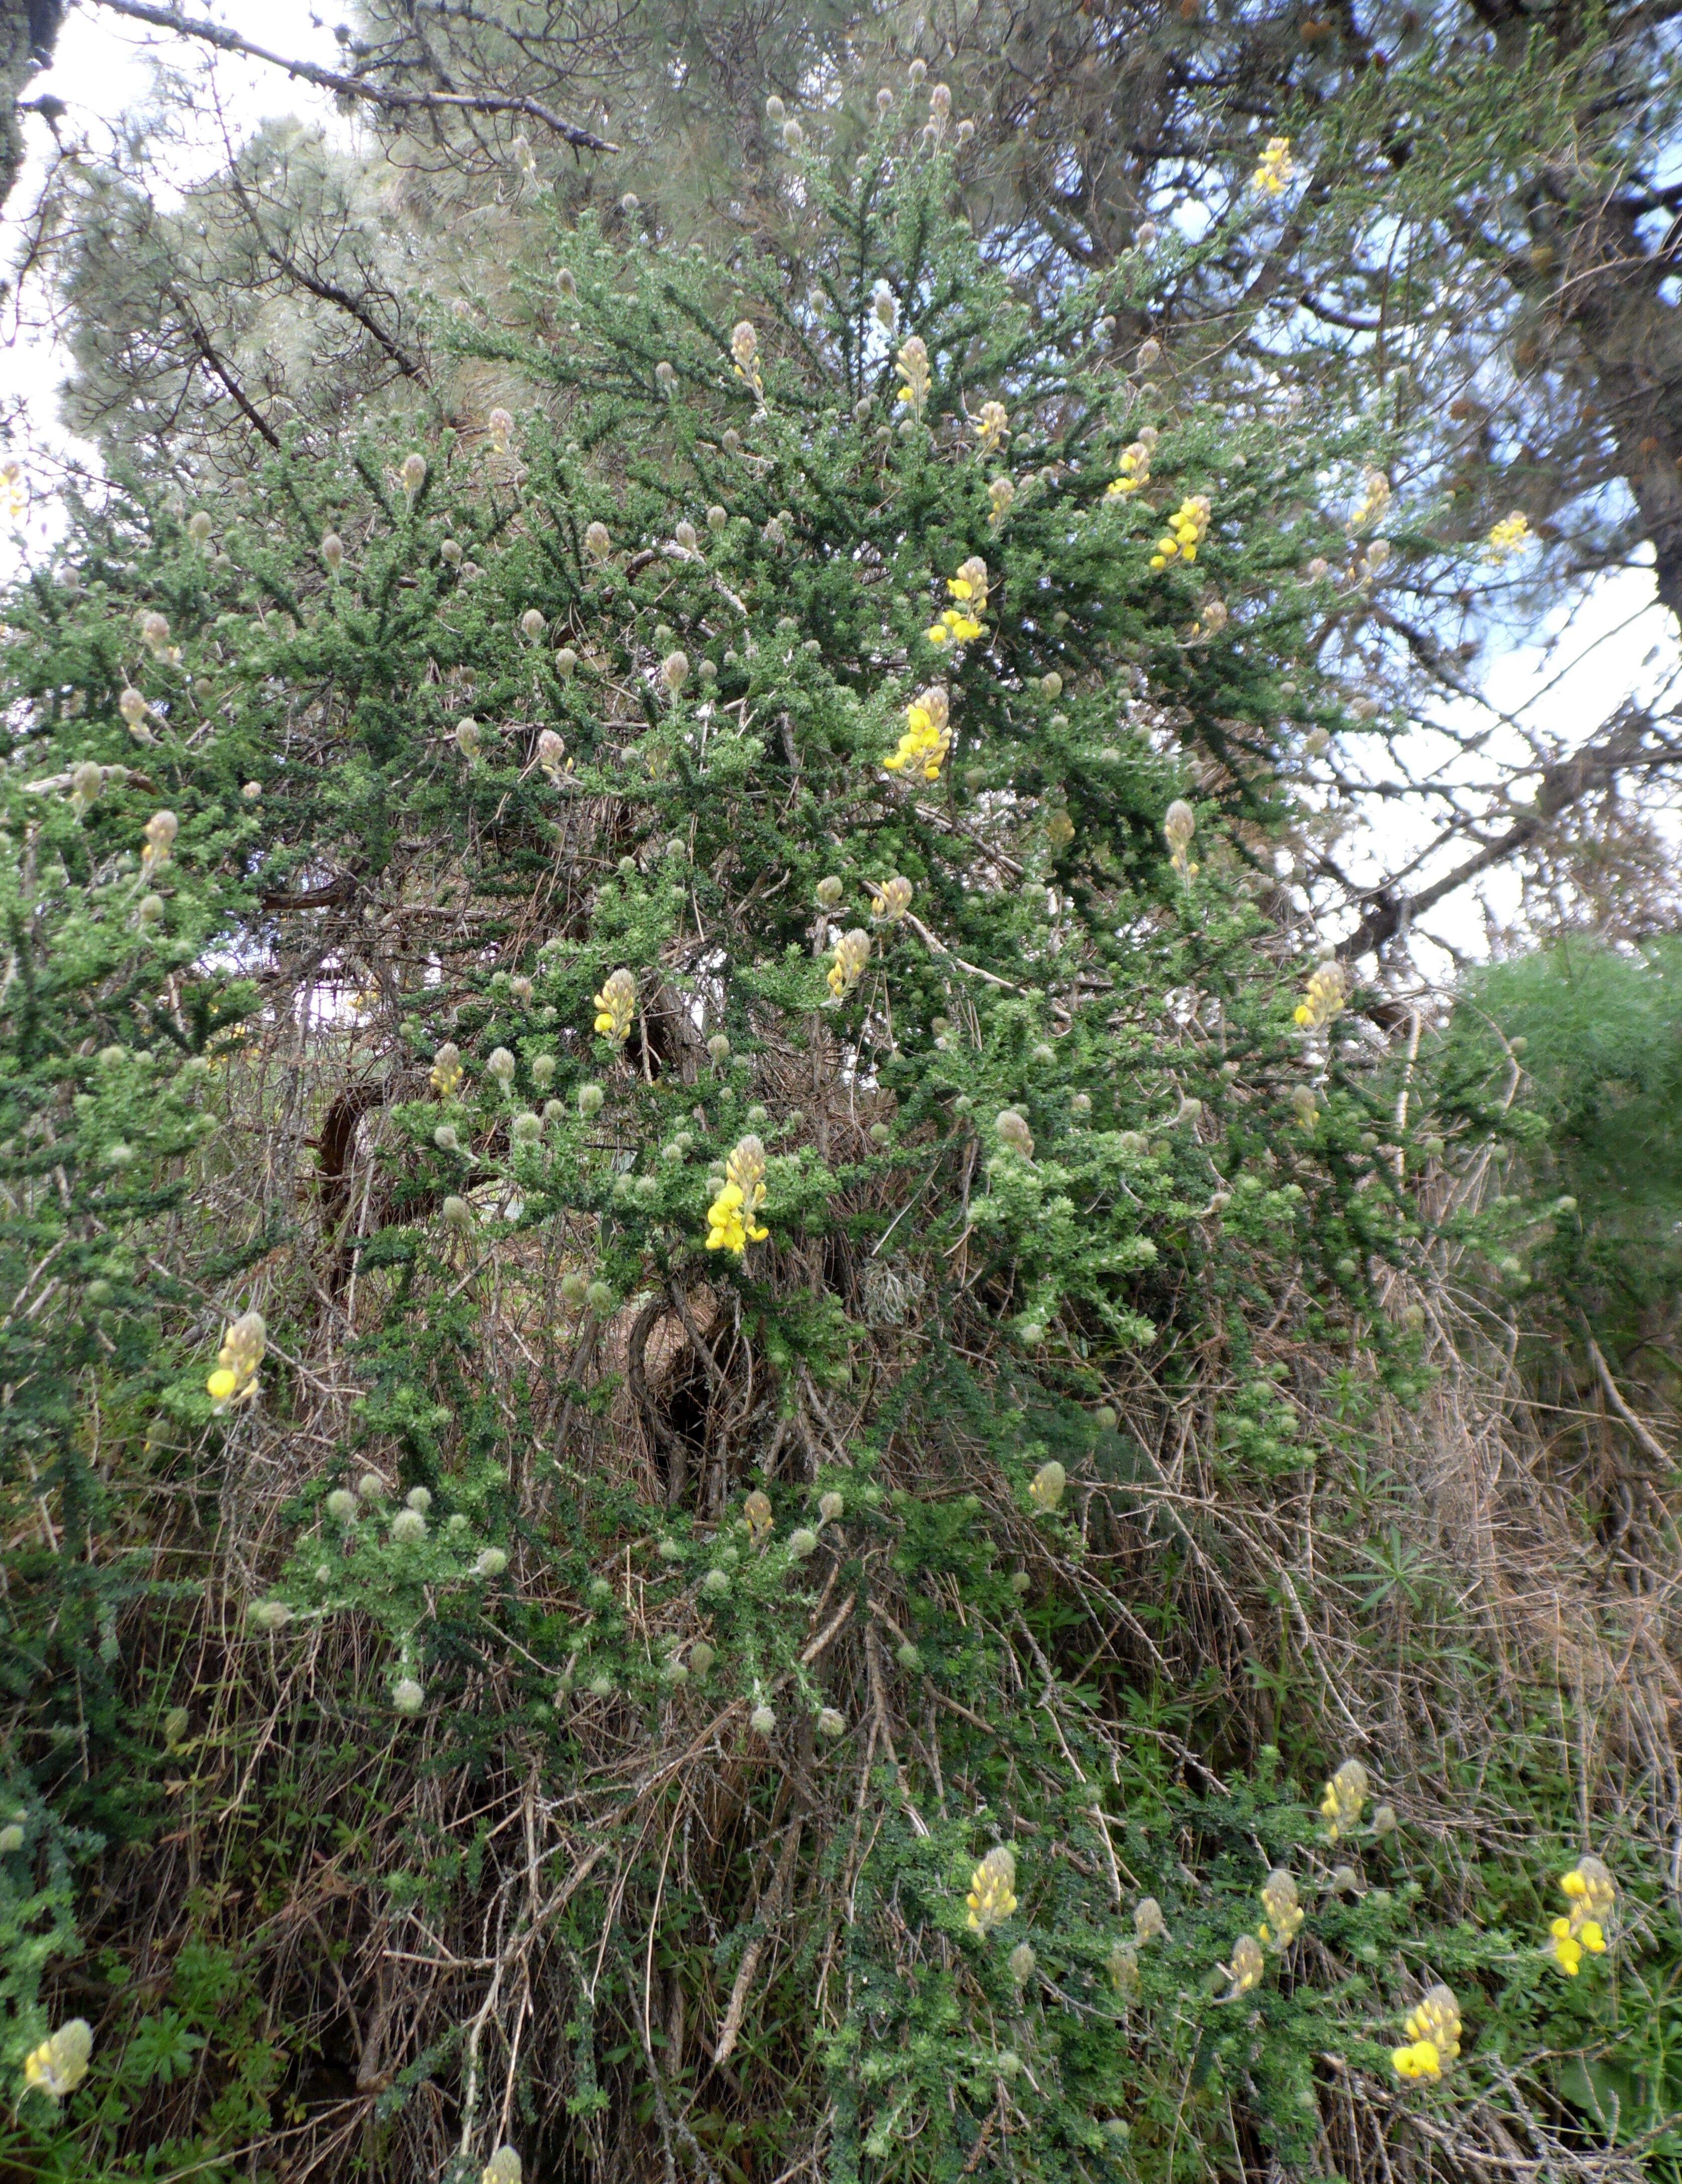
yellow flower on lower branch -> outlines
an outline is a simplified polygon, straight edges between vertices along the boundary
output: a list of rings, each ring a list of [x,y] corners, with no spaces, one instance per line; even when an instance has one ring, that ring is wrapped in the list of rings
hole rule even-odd
[[[918,694],[905,708],[906,727],[894,751],[882,761],[886,770],[897,771],[913,766],[920,766],[926,780],[935,781],[951,744],[948,693],[938,683]]]
[[[1503,560],[1528,544],[1532,536],[1527,519],[1523,513],[1515,511],[1495,523],[1487,535],[1484,546],[1490,557],[1498,561]]]
[[[1392,2051],[1392,2065],[1402,2078],[1440,2080],[1445,2068],[1459,2057],[1462,2022],[1456,1996],[1445,1984],[1434,1984],[1405,2020],[1404,2029],[1408,2044]]]
[[[68,2021],[25,2057],[24,2070],[26,2085],[55,2100],[62,2099],[81,2084],[87,2073],[92,2047],[92,2030],[86,2020],[77,2017]]]
[[[1016,1911],[1017,1900],[1014,1890],[1016,1867],[1013,1853],[1003,1845],[990,1850],[973,1870],[967,1901],[967,1924],[972,1930],[983,1934],[1011,1915]]]
[[[593,1028],[616,1045],[622,1045],[628,1036],[634,1012],[636,994],[634,980],[627,969],[616,969],[604,983],[604,989],[593,998],[598,1012]]]
[[[1187,496],[1167,521],[1167,530],[1158,539],[1150,564],[1153,570],[1161,570],[1177,559],[1189,564],[1196,560],[1198,547],[1207,532],[1212,509],[1206,495]]]
[[[1344,1005],[1346,991],[1345,972],[1340,964],[1334,961],[1322,964],[1312,973],[1306,988],[1304,999],[1294,1012],[1294,1020],[1300,1028],[1313,1030],[1322,1029],[1339,1013]]]
[[[849,930],[836,944],[834,957],[826,978],[832,994],[838,1000],[856,985],[868,961],[871,944],[869,933],[860,928]]]
[[[1328,1824],[1328,1841],[1335,1842],[1340,1836],[1351,1833],[1358,1827],[1369,1787],[1367,1772],[1359,1761],[1352,1758],[1345,1760],[1326,1784],[1319,1810]],[[1300,1086],[1293,1090],[1293,1105],[1296,1104],[1297,1094],[1307,1089]],[[1308,1106],[1312,1109],[1314,1097],[1308,1092]]]
[[[218,1368],[209,1376],[206,1385],[217,1413],[254,1398],[258,1391],[258,1373],[266,1348],[266,1328],[262,1314],[252,1310],[228,1326],[218,1357]]]
[[[971,641],[983,633],[983,626],[980,621],[956,609],[948,609],[925,632],[930,644],[944,646],[950,643],[958,644]]]
[[[1247,1932],[1238,1936],[1234,1947],[1231,1964],[1219,1968],[1233,1983],[1223,2000],[1234,1999],[1252,1990],[1260,1984],[1265,1970],[1265,1962],[1260,1945],[1255,1936]]]
[[[1266,1915],[1258,1938],[1282,1950],[1288,1947],[1305,1922],[1295,1880],[1288,1870],[1280,1867],[1271,1871],[1260,1892]]]

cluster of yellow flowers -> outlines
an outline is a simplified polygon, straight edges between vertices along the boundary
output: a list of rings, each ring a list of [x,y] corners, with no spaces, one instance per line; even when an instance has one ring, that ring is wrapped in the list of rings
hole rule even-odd
[[[1514,511],[1495,524],[1485,539],[1486,549],[1491,558],[1501,562],[1529,543],[1532,535],[1527,519],[1522,512]]]
[[[906,913],[914,893],[913,883],[900,874],[889,878],[874,894],[872,914],[878,921],[886,923],[898,922]]]
[[[450,1098],[461,1084],[464,1072],[459,1050],[453,1041],[445,1041],[437,1048],[429,1077],[431,1086],[441,1098]]]
[[[761,1489],[748,1493],[744,1503],[743,1514],[751,1544],[758,1545],[769,1537],[773,1524],[773,1511],[769,1498]]]
[[[1434,1984],[1404,2021],[1408,2043],[1392,2051],[1392,2065],[1402,2078],[1440,2081],[1445,2067],[1459,2058],[1462,2023],[1456,1996],[1445,1984]]]
[[[217,1413],[254,1398],[258,1391],[258,1373],[266,1347],[266,1325],[261,1314],[253,1310],[247,1312],[228,1327],[218,1357],[217,1368],[209,1376],[206,1385]]]
[[[1362,499],[1351,514],[1349,528],[1352,531],[1365,529],[1380,519],[1388,507],[1391,498],[1391,488],[1385,474],[1375,467],[1368,467],[1363,473]]]
[[[744,320],[737,324],[732,332],[731,348],[736,375],[752,388],[757,398],[763,403],[764,393],[762,375],[757,362],[757,336],[751,323]]]
[[[494,451],[499,454],[507,454],[515,421],[507,409],[498,406],[491,409],[487,420],[487,431]]]
[[[867,932],[856,927],[846,932],[836,944],[834,957],[826,978],[833,996],[838,1000],[855,987],[869,960],[871,943]]]
[[[1358,1828],[1370,1787],[1367,1770],[1357,1759],[1345,1759],[1326,1784],[1319,1810],[1328,1823],[1328,1842],[1334,1842]],[[1309,1106],[1312,1106],[1312,1093],[1309,1093]]]
[[[1265,1971],[1265,1960],[1261,1946],[1256,1937],[1248,1932],[1243,1932],[1236,1938],[1230,1964],[1218,1967],[1232,1983],[1223,2000],[1234,2000],[1259,1986]]]
[[[740,1139],[727,1158],[725,1183],[708,1210],[707,1250],[725,1250],[740,1258],[749,1241],[763,1240],[770,1232],[755,1219],[766,1200],[766,1150],[760,1139],[750,1134]]]
[[[1117,476],[1106,488],[1106,498],[1122,498],[1139,490],[1150,482],[1150,444],[1142,437],[1126,447],[1120,459]]]
[[[1334,960],[1320,964],[1309,978],[1303,1000],[1294,1011],[1294,1020],[1299,1027],[1312,1030],[1322,1029],[1340,1012],[1346,997],[1346,979],[1343,967]]]
[[[1597,1858],[1585,1854],[1559,1883],[1569,1905],[1568,1914],[1550,1921],[1550,1941],[1546,1948],[1568,1977],[1577,1975],[1584,1953],[1603,1954],[1607,1947],[1605,1929],[1616,1903],[1616,1885],[1607,1868]]]
[[[1258,1940],[1284,1951],[1303,1925],[1305,1916],[1293,1876],[1284,1867],[1271,1870],[1260,1892],[1266,1917],[1258,1930]]]
[[[1008,515],[1016,497],[1016,488],[1011,479],[1003,475],[991,480],[989,488],[989,528],[998,529]]]
[[[920,337],[911,336],[898,353],[894,362],[902,379],[897,397],[898,403],[905,406],[913,418],[921,421],[933,379],[927,348]]]
[[[960,604],[944,610],[939,619],[925,632],[929,643],[938,646],[967,642],[983,634],[983,625],[977,616],[985,611],[990,580],[986,565],[979,557],[972,557],[961,564],[956,574],[947,581],[948,593]]]
[[[916,696],[905,709],[906,727],[894,750],[882,761],[887,770],[898,771],[911,765],[920,766],[926,781],[935,781],[951,744],[948,694],[942,685],[932,685]]]
[[[1265,150],[1250,177],[1251,187],[1273,197],[1280,194],[1295,171],[1290,154],[1290,138],[1284,136],[1275,136],[1269,139]]]
[[[983,404],[977,415],[972,421],[983,455],[995,453],[1005,440],[1009,438],[1008,412],[1005,405],[997,400],[989,400]]]
[[[604,983],[604,989],[593,998],[598,1012],[594,1021],[594,1030],[617,1045],[622,1045],[628,1037],[634,1012],[636,994],[634,980],[627,969],[616,969]]]
[[[1016,1867],[1013,1853],[1003,1845],[990,1850],[974,1869],[967,1897],[967,1923],[972,1930],[983,1934],[1011,1916],[1016,1911],[1017,1900],[1014,1890]]]
[[[1188,563],[1195,561],[1198,546],[1206,532],[1211,513],[1210,500],[1201,494],[1185,497],[1176,511],[1167,519],[1168,529],[1158,540],[1149,566],[1158,571],[1176,558]]]
[[[174,811],[165,809],[154,812],[143,830],[144,843],[141,860],[142,873],[148,878],[154,875],[170,863],[179,830],[179,821]]]
[[[56,2102],[73,2092],[86,2075],[92,2048],[92,2029],[85,2020],[77,2017],[68,2021],[25,2056],[24,2065],[25,2081],[31,2088],[42,2092]]]

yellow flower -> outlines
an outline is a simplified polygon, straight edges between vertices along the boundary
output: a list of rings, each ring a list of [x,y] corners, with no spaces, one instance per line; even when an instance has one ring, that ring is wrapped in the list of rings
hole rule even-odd
[[[156,811],[148,822],[143,831],[144,843],[141,860],[142,873],[149,877],[162,870],[170,862],[179,829],[177,816],[171,811],[166,809]]]
[[[1012,480],[1003,475],[992,479],[988,489],[989,505],[989,526],[997,530],[1008,515],[1016,496],[1016,488]]]
[[[1346,994],[1345,975],[1342,966],[1333,960],[1317,967],[1308,980],[1303,1001],[1294,1012],[1294,1020],[1299,1027],[1312,1030],[1322,1029],[1341,1011]]]
[[[1029,1496],[1038,1507],[1048,1513],[1056,1512],[1061,1504],[1067,1482],[1066,1468],[1055,1459],[1051,1459],[1039,1468],[1029,1486]]]
[[[1368,1793],[1368,1778],[1365,1768],[1357,1759],[1345,1759],[1326,1785],[1319,1811],[1328,1822],[1328,1841],[1335,1842],[1340,1836],[1351,1833],[1360,1825],[1362,1808]],[[1308,1088],[1296,1087],[1292,1095],[1295,1104],[1297,1094]],[[1308,1106],[1312,1109],[1313,1095],[1308,1091]],[[1312,1126],[1312,1117],[1304,1126]]]
[[[745,1497],[743,1512],[751,1541],[756,1544],[768,1535],[772,1528],[773,1513],[768,1496],[761,1490],[755,1490]]]
[[[982,634],[983,624],[955,609],[948,609],[926,632],[927,639],[932,644],[943,647],[949,643],[959,644],[970,641]]]
[[[933,378],[926,346],[919,337],[911,336],[898,353],[895,361],[902,382],[898,393],[897,401],[907,407],[914,419],[921,420]]]
[[[1603,1954],[1607,1947],[1605,1925],[1616,1905],[1617,1886],[1608,1869],[1599,1858],[1586,1854],[1562,1878],[1560,1886],[1568,1902],[1568,1915],[1557,1917],[1550,1923],[1550,1940],[1544,1953],[1552,1955],[1565,1975],[1575,1977],[1584,1953]]]
[[[855,986],[868,961],[871,944],[868,933],[861,928],[853,928],[845,933],[836,944],[834,959],[827,975],[832,995],[838,999]]]
[[[628,1036],[635,1008],[635,983],[628,970],[618,968],[606,979],[603,989],[593,997],[597,1013],[593,1028],[616,1045],[622,1045]]]
[[[1106,488],[1106,498],[1122,498],[1134,493],[1150,482],[1150,450],[1142,440],[1136,440],[1125,449],[1120,460],[1118,476]]]
[[[454,1042],[446,1041],[437,1049],[429,1078],[432,1087],[443,1098],[448,1098],[454,1093],[462,1080],[463,1068],[459,1049]]]
[[[954,598],[968,603],[977,615],[985,610],[990,583],[990,576],[985,562],[979,556],[971,556],[962,563],[954,577],[948,580],[948,593]]]
[[[725,1183],[708,1211],[707,1249],[724,1249],[740,1257],[749,1242],[765,1240],[769,1231],[755,1219],[766,1196],[764,1178],[766,1158],[764,1145],[757,1136],[749,1134],[739,1141],[727,1161]]]
[[[1391,488],[1386,474],[1374,467],[1368,467],[1363,473],[1363,497],[1352,513],[1350,521],[1351,530],[1363,529],[1380,518],[1388,506],[1391,495]]]
[[[730,345],[736,375],[750,386],[758,398],[763,401],[763,380],[756,359],[757,337],[752,324],[745,320],[738,323],[732,331]]]
[[[1267,1918],[1260,1929],[1259,1938],[1283,1950],[1294,1938],[1305,1920],[1294,1879],[1287,1869],[1279,1867],[1270,1873],[1260,1892]]]
[[[25,2080],[30,2087],[42,2092],[56,2101],[74,2091],[86,2075],[92,2048],[92,2031],[86,2020],[77,2017],[68,2021],[28,2054],[24,2062]]]
[[[1434,1984],[1405,2020],[1404,2030],[1409,2044],[1392,2051],[1392,2063],[1399,2075],[1410,2079],[1440,2079],[1445,2066],[1459,2058],[1462,2023],[1456,1997],[1447,1985]]]
[[[1150,567],[1160,570],[1176,559],[1189,564],[1195,560],[1200,543],[1206,535],[1211,515],[1211,504],[1206,495],[1187,496],[1167,521],[1167,529],[1156,541],[1156,550],[1150,560]]]
[[[1276,196],[1281,193],[1295,171],[1290,155],[1290,141],[1288,137],[1276,136],[1269,139],[1266,149],[1250,177],[1251,187],[1264,194]]]
[[[1234,1943],[1231,1964],[1218,1967],[1233,1983],[1223,2000],[1232,2000],[1252,1990],[1260,1983],[1265,1970],[1265,1960],[1257,1940],[1249,1933],[1241,1933]]]
[[[943,686],[933,685],[916,696],[905,709],[906,727],[894,752],[882,761],[887,770],[898,771],[915,764],[920,766],[927,781],[935,781],[951,744],[948,695]]]
[[[896,875],[889,878],[876,894],[872,905],[872,916],[885,923],[897,922],[906,912],[913,894],[913,883],[902,876]]]
[[[1006,1847],[999,1846],[989,1851],[973,1871],[966,1901],[968,1925],[972,1930],[983,1934],[1011,1915],[1016,1908],[1017,1899],[1014,1892],[1016,1872],[1014,1856]]]
[[[1487,536],[1485,545],[1490,558],[1501,562],[1529,543],[1532,535],[1525,515],[1514,511],[1494,525]]]
[[[218,1368],[209,1376],[206,1385],[217,1414],[236,1404],[253,1401],[258,1391],[258,1373],[266,1347],[266,1325],[261,1314],[251,1310],[229,1325],[218,1356]]]
[[[997,400],[989,400],[983,404],[972,426],[978,441],[981,454],[989,454],[996,451],[1003,441],[1009,437],[1008,413],[1004,404]]]

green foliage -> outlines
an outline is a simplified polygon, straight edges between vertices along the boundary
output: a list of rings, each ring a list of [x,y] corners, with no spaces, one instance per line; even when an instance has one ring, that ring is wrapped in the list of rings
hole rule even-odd
[[[1417,1259],[1419,1145],[1339,1002],[1312,1020],[1296,942],[1269,905],[1284,753],[1331,696],[1312,666],[1309,559],[1329,535],[1292,497],[1323,453],[1253,403],[1206,416],[1119,371],[1094,327],[1145,276],[1135,264],[1027,311],[952,215],[945,160],[898,161],[884,135],[846,184],[802,170],[822,228],[805,292],[579,227],[510,325],[452,337],[554,400],[415,449],[368,430],[323,453],[293,437],[207,539],[138,489],[81,517],[70,584],[39,578],[8,601],[0,1150],[6,1294],[8,1754],[27,1794],[81,1830],[90,1945],[96,1854],[164,1874],[178,1840],[220,1863],[180,1902],[167,1996],[112,1978],[87,2089],[18,2116],[30,2157],[69,2175],[216,2174],[309,2114],[337,2070],[363,2100],[368,2174],[420,2174],[491,2143],[503,2114],[554,2159],[779,2173],[810,2156],[838,2177],[1186,2176],[1320,2160],[1338,2099],[1374,2116],[1406,2012],[1435,1979],[1460,1994],[1468,2054],[1420,2099],[1440,2129],[1620,2083],[1656,2107],[1667,2063],[1593,1958],[1571,1989],[1539,1953],[1578,1786],[1555,1774],[1513,1829],[1384,1742],[1392,1689],[1432,1703],[1494,1669],[1455,1658],[1447,1589],[1395,1528],[1409,1498],[1373,1452],[1425,1374],[1381,1295]],[[1669,1988],[1651,1846],[1610,1819],[1618,1978]],[[1410,1804],[1407,1830],[1321,1839],[1314,1792],[1356,1730]],[[1309,1928],[1238,1977],[1274,1862],[1293,1870]],[[886,763],[938,682],[953,741],[928,772]],[[1016,1902],[995,1925],[967,1908],[977,1860],[1011,1847]],[[1195,564],[1159,547],[1166,521],[1199,494],[1211,504]],[[1111,493],[1122,448],[1154,432],[1150,495]],[[69,1954],[66,1885],[16,1918]],[[1195,862],[1162,829],[1176,793],[1196,797]],[[1014,498],[1000,515],[1005,456],[972,421],[1003,401]],[[955,599],[981,627],[960,644],[930,634]],[[1172,1937],[1133,1939],[1148,1893]]]

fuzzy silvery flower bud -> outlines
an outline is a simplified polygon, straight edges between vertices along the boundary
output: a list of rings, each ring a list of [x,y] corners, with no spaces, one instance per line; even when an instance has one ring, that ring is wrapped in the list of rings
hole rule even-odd
[[[994,1129],[1001,1140],[1025,1158],[1032,1158],[1034,1141],[1027,1122],[1018,1111],[1008,1107],[1001,1110],[995,1120]]]
[[[668,690],[674,694],[680,690],[689,674],[689,662],[687,655],[680,649],[674,649],[667,655],[661,663],[661,678]]]
[[[534,642],[543,633],[547,626],[545,619],[541,611],[533,607],[526,610],[521,618],[521,629],[527,640]]]
[[[805,1559],[816,1551],[818,1542],[816,1534],[809,1528],[800,1526],[791,1532],[788,1543],[790,1554],[799,1559]]]
[[[404,460],[401,466],[400,477],[404,491],[411,501],[426,480],[427,467],[425,457],[418,452],[411,452]]]
[[[695,552],[699,547],[699,534],[693,525],[686,519],[679,521],[675,527],[673,535],[677,543],[688,552]]]
[[[1025,1986],[1033,1977],[1037,1967],[1037,1958],[1032,1947],[1024,1941],[1011,1950],[1007,1959],[1007,1965],[1012,1979],[1019,1987]]]
[[[755,1708],[749,1718],[749,1725],[755,1735],[768,1740],[776,1731],[777,1719],[773,1709],[767,1704],[762,1702]]]
[[[556,286],[559,292],[570,298],[576,295],[576,283],[575,276],[570,269],[564,266],[558,270],[556,276]]]
[[[431,1509],[433,1497],[426,1487],[418,1485],[408,1490],[404,1499],[406,1507],[425,1516]]]
[[[766,103],[766,112],[768,119],[779,125],[786,117],[786,105],[781,97],[774,93],[767,97]]]
[[[599,1113],[604,1103],[604,1091],[599,1084],[588,1082],[578,1089],[577,1103],[581,1116],[588,1119]]]
[[[505,1551],[491,1546],[482,1551],[476,1559],[474,1570],[479,1577],[493,1580],[501,1576],[507,1568],[508,1557]]]
[[[487,1073],[492,1077],[505,1092],[512,1084],[515,1072],[515,1057],[506,1047],[499,1045],[493,1049],[486,1063]]]
[[[426,1536],[428,1529],[425,1514],[419,1510],[405,1507],[398,1513],[392,1522],[391,1535],[393,1540],[405,1544],[419,1542]]]
[[[669,396],[675,388],[677,379],[675,369],[668,360],[661,359],[655,366],[654,377],[662,393]]]
[[[465,1200],[456,1195],[450,1195],[444,1198],[441,1209],[442,1216],[446,1224],[459,1230],[464,1231],[471,1228],[474,1217],[471,1207]]]
[[[591,1311],[599,1317],[604,1317],[614,1309],[615,1294],[610,1284],[597,1279],[588,1285],[585,1299]]]
[[[584,550],[589,558],[599,562],[606,559],[612,550],[610,536],[606,526],[599,520],[592,521],[587,527],[583,538]]]
[[[920,86],[927,75],[927,64],[920,58],[913,59],[908,66],[908,79],[913,86]]]
[[[399,1715],[409,1718],[418,1715],[424,1702],[424,1690],[419,1681],[410,1676],[398,1680],[393,1688],[392,1700],[394,1709]]]
[[[493,2153],[481,2176],[480,2184],[522,2184],[523,2170],[520,2155],[511,2145],[503,2145]]]
[[[843,1517],[844,1511],[844,1497],[838,1492],[829,1491],[821,1496],[818,1505],[821,1521],[826,1523],[838,1521]]]
[[[537,1142],[542,1135],[542,1121],[537,1114],[528,1110],[515,1116],[510,1132],[515,1145],[528,1146]]]
[[[276,1600],[265,1600],[253,1603],[248,1612],[248,1619],[256,1629],[265,1633],[277,1632],[287,1626],[292,1619],[292,1610],[285,1602]]]

